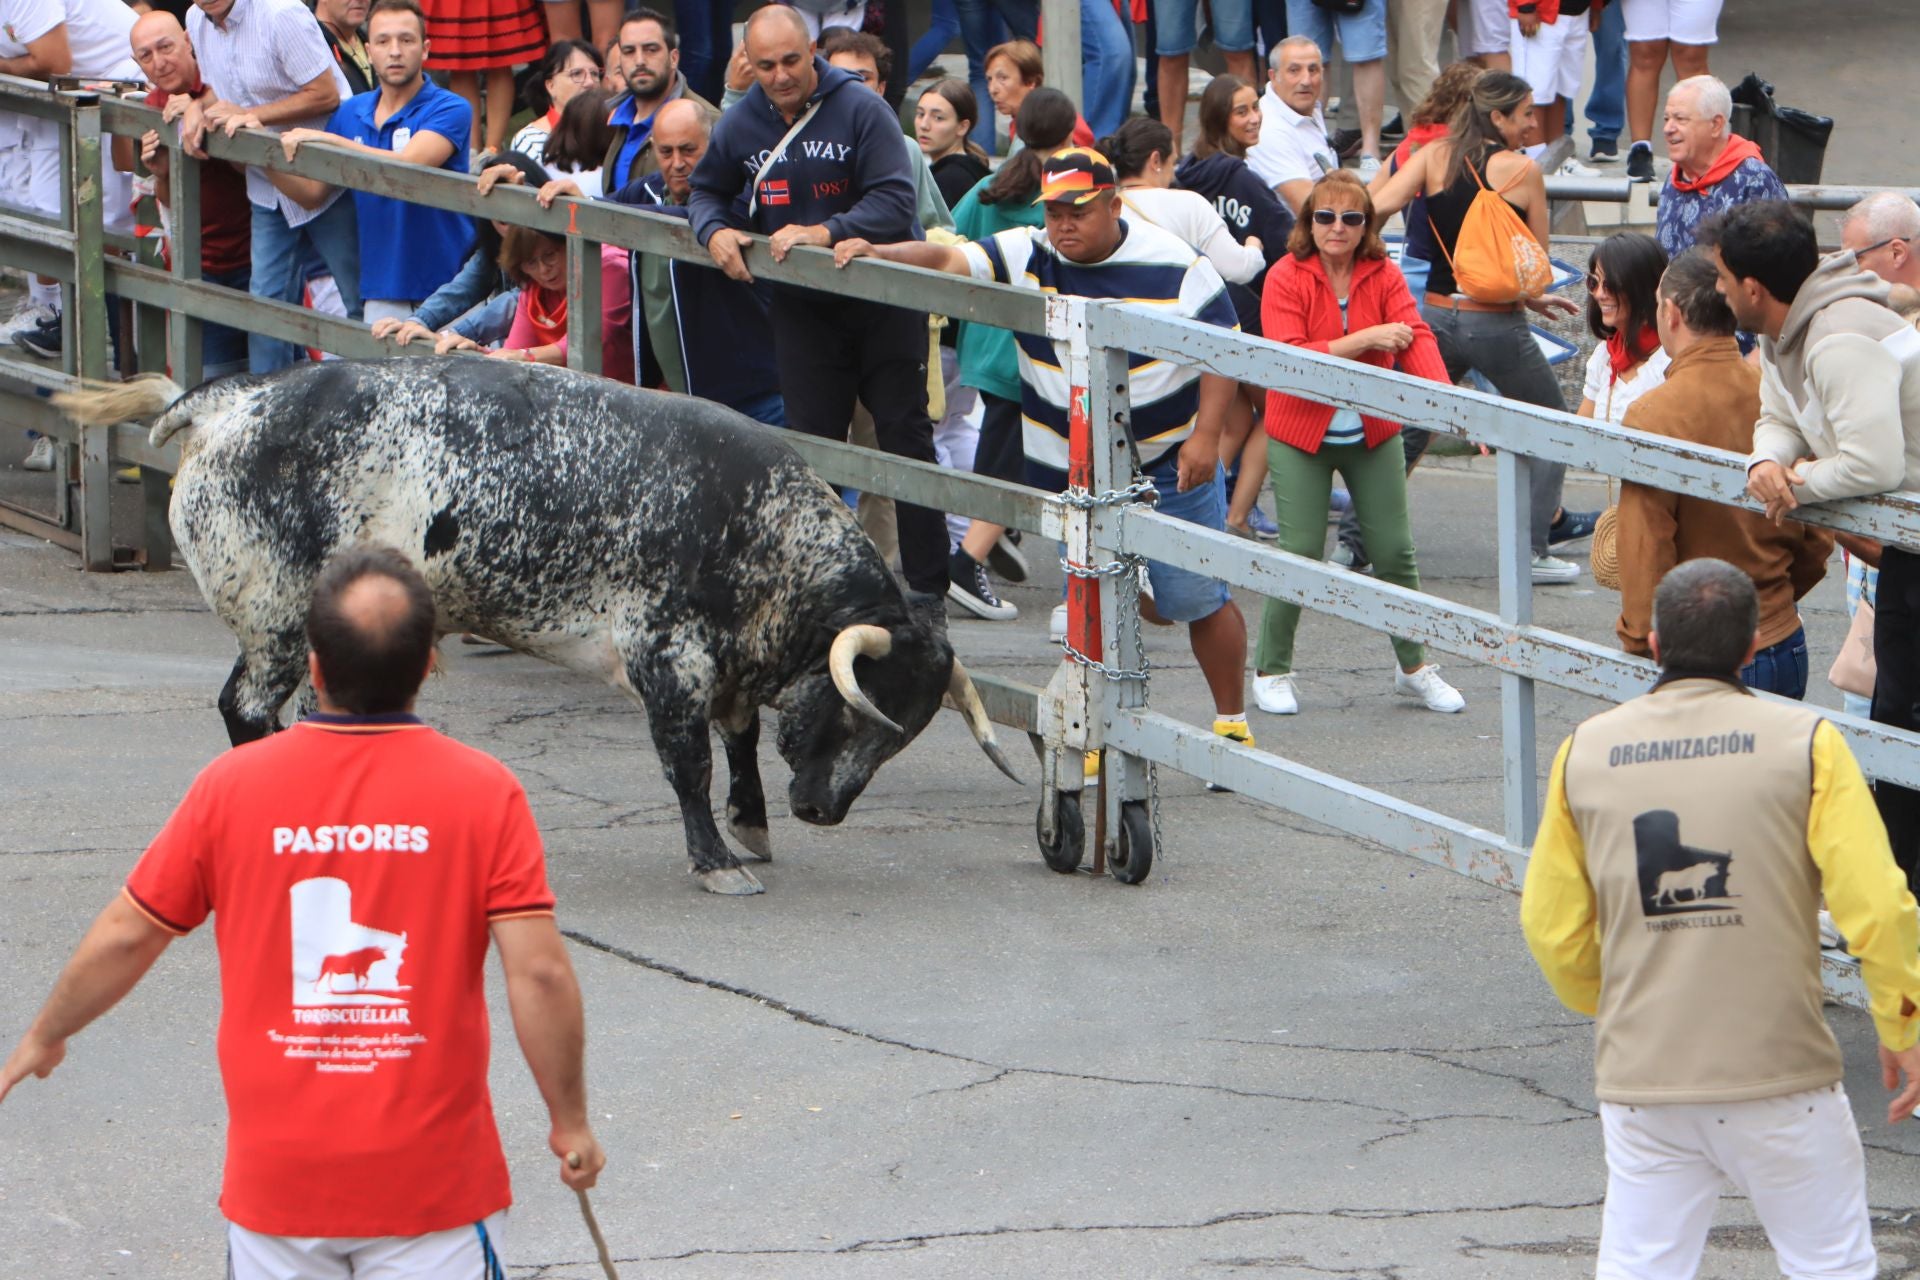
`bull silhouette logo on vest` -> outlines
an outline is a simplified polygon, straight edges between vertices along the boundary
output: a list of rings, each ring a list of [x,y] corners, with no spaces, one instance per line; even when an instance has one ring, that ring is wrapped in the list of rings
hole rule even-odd
[[[1647,916],[1662,916],[1698,912],[1731,910],[1736,896],[1729,889],[1732,854],[1685,845],[1681,840],[1678,814],[1668,810],[1655,810],[1638,814],[1633,821],[1641,904]]]

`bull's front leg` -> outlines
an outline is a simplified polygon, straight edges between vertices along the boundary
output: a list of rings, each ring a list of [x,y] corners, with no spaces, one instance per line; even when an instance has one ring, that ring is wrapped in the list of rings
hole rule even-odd
[[[757,760],[760,721],[757,709],[749,709],[739,728],[719,725],[730,773],[727,813],[729,831],[740,844],[760,861],[772,861],[765,798]]]
[[[689,868],[708,892],[727,895],[749,895],[764,892],[758,880],[745,870],[723,841],[713,817],[710,797],[712,757],[706,702],[669,673],[635,672],[629,674],[647,709],[650,730],[662,767],[679,800],[688,847]]]

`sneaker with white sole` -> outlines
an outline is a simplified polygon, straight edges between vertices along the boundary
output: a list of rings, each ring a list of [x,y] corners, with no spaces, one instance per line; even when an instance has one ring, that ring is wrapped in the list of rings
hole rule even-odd
[[[1572,562],[1549,555],[1535,555],[1531,562],[1531,577],[1534,584],[1559,584],[1575,581],[1579,576],[1579,566]]]
[[[1235,718],[1216,717],[1212,727],[1215,734],[1230,741],[1250,747],[1257,745],[1254,736],[1243,715]],[[1213,793],[1231,793],[1231,789],[1209,781],[1206,785],[1206,790]]]
[[[4,323],[0,323],[0,342],[10,342],[14,334],[36,328],[42,323],[56,314],[50,306],[28,300],[17,306]]]
[[[1066,604],[1062,603],[1054,608],[1050,616],[1049,627],[1049,640],[1054,643],[1064,643],[1067,633],[1068,617]]]
[[[1383,165],[1377,156],[1363,155],[1358,162],[1357,173],[1362,183],[1369,183],[1378,175]]]
[[[1463,695],[1441,678],[1437,665],[1429,663],[1410,673],[1396,669],[1394,683],[1395,694],[1420,698],[1428,710],[1449,714],[1463,711],[1466,705]]]
[[[1601,177],[1601,171],[1583,163],[1574,158],[1570,157],[1554,172],[1556,176],[1569,178],[1588,179]]]
[[[1007,621],[1018,617],[1017,606],[999,599],[991,588],[985,566],[974,560],[963,551],[954,551],[950,557],[948,599],[982,619],[993,621]]]
[[[1817,914],[1819,935],[1821,950],[1846,951],[1847,947],[1846,939],[1838,930],[1829,911],[1821,908]]]
[[[1004,530],[988,552],[987,564],[989,569],[1003,580],[1010,583],[1024,583],[1029,575],[1029,566],[1019,546],[1019,530]]]
[[[55,445],[50,437],[42,435],[35,438],[29,453],[21,464],[23,470],[34,472],[49,472],[55,468]]]
[[[1298,713],[1299,707],[1294,679],[1291,674],[1271,675],[1256,674],[1251,682],[1256,704],[1264,712],[1277,715],[1292,715]]]

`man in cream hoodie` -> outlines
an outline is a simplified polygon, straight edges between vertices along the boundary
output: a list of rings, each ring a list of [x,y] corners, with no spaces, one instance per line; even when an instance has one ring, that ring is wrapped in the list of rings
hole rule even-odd
[[[1747,488],[1777,523],[1800,505],[1910,488],[1920,483],[1920,333],[1885,305],[1887,282],[1860,268],[1852,251],[1819,258],[1813,227],[1783,201],[1760,201],[1738,206],[1702,225],[1697,242],[1716,253],[1720,288],[1742,329],[1759,335],[1763,379]],[[1920,730],[1920,549],[1888,545],[1882,550],[1874,638],[1877,679],[1871,714],[1875,722]],[[1920,793],[1881,782],[1875,792],[1897,862],[1913,882],[1920,862]]]

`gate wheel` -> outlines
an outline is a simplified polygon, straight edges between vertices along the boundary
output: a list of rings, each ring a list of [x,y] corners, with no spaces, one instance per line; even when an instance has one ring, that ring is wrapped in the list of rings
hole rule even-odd
[[[1050,869],[1063,875],[1077,871],[1084,858],[1086,832],[1080,806],[1080,792],[1059,791],[1053,795],[1055,838],[1051,846],[1044,835],[1045,806],[1048,802],[1044,795],[1036,814],[1036,835],[1042,858]]]
[[[1120,824],[1114,853],[1109,862],[1109,869],[1114,879],[1126,884],[1138,884],[1146,879],[1152,867],[1154,848],[1151,818],[1144,801],[1129,801],[1122,804],[1120,810]]]

